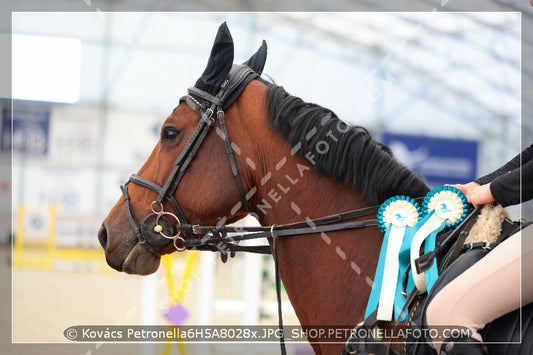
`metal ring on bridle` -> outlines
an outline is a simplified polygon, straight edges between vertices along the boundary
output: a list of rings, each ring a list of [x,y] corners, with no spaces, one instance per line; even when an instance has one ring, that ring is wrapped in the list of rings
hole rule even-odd
[[[182,242],[182,246],[185,240],[181,236],[180,238],[179,233],[173,239],[173,244],[177,251],[182,252],[186,250],[187,248],[185,246],[181,247],[178,247],[176,244],[176,240],[180,240]]]
[[[158,233],[163,237],[167,239],[171,239],[174,240],[174,245],[180,252],[182,248],[178,248],[175,243],[175,239],[181,239],[182,242],[184,242],[183,238],[179,236],[181,232],[177,232],[174,236],[169,236],[163,233],[162,227],[159,223],[159,219],[163,216],[171,216],[177,223],[177,225],[181,225],[179,218],[174,214],[169,212],[165,212],[162,204],[155,201],[153,201],[151,205],[151,209],[153,213],[157,215],[154,228],[154,231]],[[159,211],[153,206],[159,206]]]
[[[176,243],[177,240],[181,241],[182,246],[185,240],[180,235],[181,232],[177,232],[174,236],[168,236],[164,234],[162,230],[158,232],[164,238],[173,240],[173,244],[177,251],[182,252],[186,250],[186,246],[179,247]],[[169,212],[165,212],[161,210],[161,212],[157,213],[156,224],[156,226],[158,226],[160,217],[165,215],[170,216],[172,216],[176,221],[178,226],[182,224],[181,223],[178,217],[174,214]]]
[[[179,218],[174,214],[169,212],[163,212],[157,213],[156,224],[156,226],[159,225],[159,219],[163,216],[170,216],[174,218],[177,223],[177,225],[181,225]],[[176,235],[172,236],[168,236],[166,235],[161,231],[160,230],[159,234],[164,237],[168,239],[174,239],[179,237],[179,234],[182,232],[177,232]]]
[[[164,211],[162,203],[158,203],[155,201],[154,200],[151,204],[151,209],[153,213],[157,214],[164,213]],[[157,210],[154,208],[154,204],[155,205],[160,207],[159,211],[155,211]]]

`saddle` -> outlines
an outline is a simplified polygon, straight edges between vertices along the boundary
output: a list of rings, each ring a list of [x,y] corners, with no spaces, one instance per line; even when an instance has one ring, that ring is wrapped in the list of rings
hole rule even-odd
[[[404,308],[409,310],[409,315],[406,323],[396,323],[395,330],[407,335],[401,348],[401,354],[432,355],[436,354],[431,341],[425,318],[426,310],[429,304],[438,292],[459,275],[486,255],[501,242],[533,222],[511,221],[506,218],[501,221],[501,231],[495,242],[475,242],[464,244],[475,222],[480,209],[476,209],[466,221],[455,230],[442,233],[437,236],[437,247],[432,255],[428,255],[425,259],[436,257],[439,268],[439,276],[432,289],[430,294],[416,292],[416,287],[407,298],[408,302]],[[480,331],[488,354],[533,354],[533,303],[496,319]],[[360,339],[353,337],[348,340],[341,354],[358,354],[362,355],[371,354],[382,355],[399,354],[398,350],[393,350],[390,343],[381,342],[373,338]],[[375,317],[368,317],[361,327],[368,328],[380,326]],[[421,257],[418,263],[423,266],[428,261]],[[454,232],[454,242],[450,246],[450,236]]]

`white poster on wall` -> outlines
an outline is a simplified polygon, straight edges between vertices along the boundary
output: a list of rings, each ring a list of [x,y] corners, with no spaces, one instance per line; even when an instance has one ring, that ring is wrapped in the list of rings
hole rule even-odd
[[[81,164],[86,166],[97,162],[99,145],[102,143],[99,134],[98,109],[94,108],[75,106],[55,106],[52,111],[52,115],[50,131],[50,141],[49,156],[50,160],[63,166],[77,166]]]
[[[93,169],[77,168],[62,168],[22,164],[24,165],[13,165],[13,175],[16,179],[13,184],[14,207],[17,208],[21,204],[25,204],[48,205],[54,203],[58,205],[58,213],[77,214],[89,214],[94,213],[95,207],[95,191],[96,173]]]

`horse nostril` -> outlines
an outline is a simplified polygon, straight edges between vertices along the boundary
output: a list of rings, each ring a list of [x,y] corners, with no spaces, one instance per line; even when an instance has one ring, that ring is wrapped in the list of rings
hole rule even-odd
[[[107,241],[107,232],[105,226],[104,227],[103,223],[98,232],[98,239],[100,243],[104,250],[106,249]]]

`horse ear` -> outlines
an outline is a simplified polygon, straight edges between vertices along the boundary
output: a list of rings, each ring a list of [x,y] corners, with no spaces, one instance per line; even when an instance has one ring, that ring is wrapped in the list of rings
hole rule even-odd
[[[225,22],[220,25],[217,33],[206,68],[194,86],[208,92],[214,96],[219,90],[221,85],[226,79],[233,64],[234,50],[233,40],[226,22]]]
[[[267,45],[265,39],[264,41],[263,39],[262,44],[255,54],[254,54],[245,62],[242,64],[246,65],[256,72],[257,74],[261,75],[262,72],[266,61],[267,53]]]

